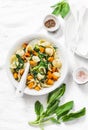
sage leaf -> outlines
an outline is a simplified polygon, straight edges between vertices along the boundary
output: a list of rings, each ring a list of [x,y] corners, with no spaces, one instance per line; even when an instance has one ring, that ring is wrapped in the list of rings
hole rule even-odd
[[[38,118],[41,114],[42,114],[44,109],[42,104],[38,101],[36,101],[35,104],[35,112]]]
[[[36,126],[40,126],[38,127],[45,125],[43,124],[47,122],[48,123],[47,121],[50,121],[54,123],[59,124],[62,122],[65,122],[73,120],[77,118],[79,118],[85,115],[86,111],[86,108],[85,107],[79,111],[72,113],[70,113],[70,110],[72,110],[74,103],[73,101],[70,101],[64,104],[60,105],[59,104],[61,96],[63,96],[63,95],[65,91],[66,85],[64,84],[62,84],[60,88],[58,88],[52,92],[50,93],[49,93],[47,101],[48,103],[46,107],[46,111],[44,111],[43,105],[38,101],[35,102],[35,111],[37,116],[36,120],[35,120],[31,122],[29,122],[29,125]]]
[[[70,7],[68,3],[64,3],[62,6],[62,8],[60,12],[60,15],[64,18],[69,12],[70,11]]]
[[[54,100],[59,100],[61,97],[61,95],[62,97],[65,92],[66,86],[66,84],[62,84],[61,87],[60,87],[53,91],[54,92],[49,93],[47,103],[50,104],[50,103],[56,101]]]
[[[68,102],[58,107],[56,111],[56,116],[57,114],[58,119],[62,116],[63,116],[69,112],[73,107],[74,102],[73,101],[69,101],[71,102]]]
[[[79,118],[85,115],[86,111],[86,108],[85,107],[79,111],[74,113],[70,113],[62,117],[62,121],[64,122],[71,121],[77,118]]]
[[[51,8],[55,8],[59,6],[59,5],[63,5],[63,3],[67,1],[64,0],[62,1],[57,3],[51,6]]]
[[[50,119],[53,123],[60,124],[59,120],[57,120],[57,119],[53,117]]]
[[[59,6],[61,3],[59,3],[61,2],[57,3],[51,6],[51,8],[55,8]]]
[[[61,10],[61,5],[57,6],[59,7],[56,7],[52,13],[52,14],[56,15],[60,15],[59,14]]]
[[[55,100],[55,101],[50,103],[49,105],[48,103],[47,109],[51,108],[56,102],[58,102],[58,106],[60,101],[59,100]]]
[[[50,115],[54,114],[58,106],[59,102],[57,99],[54,103],[49,104],[47,108],[46,115]]]
[[[61,15],[62,19],[63,18],[70,12],[70,8],[69,3],[64,0],[65,1],[62,1],[50,7],[54,8],[53,12],[51,13],[53,14],[57,16],[57,15]]]

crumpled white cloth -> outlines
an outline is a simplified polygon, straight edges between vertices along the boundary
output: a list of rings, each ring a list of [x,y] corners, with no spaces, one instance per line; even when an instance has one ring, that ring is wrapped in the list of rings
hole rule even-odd
[[[85,6],[76,7],[76,5],[71,5],[71,13],[69,17],[70,18],[66,20],[65,25],[65,29],[66,27],[65,32],[65,36],[66,42],[68,47],[81,56],[82,56],[86,58],[88,58],[88,46],[87,41],[88,37],[87,39],[88,35],[88,28],[87,30],[88,26],[88,16],[87,18],[88,14],[88,8]],[[70,22],[73,21],[75,22]]]

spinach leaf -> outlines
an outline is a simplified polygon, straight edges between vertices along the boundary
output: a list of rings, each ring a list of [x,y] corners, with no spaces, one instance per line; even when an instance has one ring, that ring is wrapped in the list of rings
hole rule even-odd
[[[16,54],[16,56],[18,59],[19,63],[22,63],[23,65],[24,62],[20,55],[18,54]]]
[[[40,68],[42,66],[46,68],[47,70],[48,66],[48,62],[46,61],[41,61],[40,64]]]
[[[23,68],[24,64],[24,60],[22,59],[20,55],[16,54],[16,56],[18,59],[19,64],[17,65],[15,66],[17,66],[16,71],[17,71],[22,68]]]
[[[47,59],[48,55],[44,53],[40,53],[39,51],[38,55],[41,60],[43,59],[41,58],[43,58]]]
[[[67,114],[73,107],[74,102],[73,101],[69,101],[71,102],[68,102],[58,107],[56,111],[56,116],[57,114],[58,119],[65,114]]]
[[[59,48],[55,46],[54,47],[55,50]]]
[[[79,111],[74,113],[70,113],[62,117],[62,121],[64,122],[71,121],[77,118],[79,118],[85,115],[86,111],[86,108],[84,108]]]
[[[35,104],[35,111],[38,118],[41,114],[42,114],[44,109],[42,104],[38,101],[36,101]]]
[[[38,52],[40,50],[38,45],[36,43],[34,50]]]
[[[39,74],[35,71],[32,71],[33,76],[34,74],[34,79],[38,78],[37,77],[37,74]]]
[[[66,85],[64,84],[62,84],[61,87],[57,88],[57,89],[50,93],[49,93],[47,102],[48,104],[55,101],[55,100],[59,100],[61,97],[61,95],[62,97],[65,91]]]
[[[37,66],[33,67],[32,71],[31,69],[32,72],[35,71],[39,72],[39,68],[41,67],[45,67],[47,69],[48,68],[48,64],[47,61],[43,62],[45,61],[40,61],[40,62]]]
[[[39,68],[39,65],[36,66],[31,69],[31,72],[35,72],[36,71],[37,72]]]

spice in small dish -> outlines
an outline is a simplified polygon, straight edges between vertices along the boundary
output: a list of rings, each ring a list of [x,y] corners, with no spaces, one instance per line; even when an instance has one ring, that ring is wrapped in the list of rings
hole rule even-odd
[[[46,27],[49,28],[55,27],[56,24],[54,20],[52,19],[50,19],[46,21],[45,24]]]
[[[50,14],[46,16],[43,22],[43,25],[46,30],[50,32],[54,32],[59,29],[60,25],[60,23],[58,19],[55,15],[51,14]]]
[[[76,83],[80,84],[84,84],[84,83],[88,82],[88,70],[86,68],[82,67],[78,68],[73,72],[73,77]]]

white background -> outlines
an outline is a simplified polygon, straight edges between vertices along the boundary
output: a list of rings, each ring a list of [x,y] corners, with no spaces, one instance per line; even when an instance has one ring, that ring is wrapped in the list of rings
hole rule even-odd
[[[52,10],[50,8],[51,4],[52,5],[59,1],[57,0],[0,0],[0,64],[4,63],[9,50],[17,39],[21,38],[23,36],[28,35],[32,33],[38,32],[38,29],[42,26],[42,22],[45,15],[49,14]],[[32,121],[35,117],[34,110],[34,103],[36,100],[40,100],[45,106],[46,102],[46,99],[47,95],[43,96],[40,96],[36,97],[24,95],[24,97],[20,99],[16,97],[15,96],[15,90],[11,83],[10,82],[7,74],[5,70],[6,69],[0,70],[0,130],[19,130],[17,129],[24,130],[39,130],[39,128],[35,128],[28,125],[28,121]],[[79,86],[74,83],[72,77],[71,73],[68,73],[68,75],[66,78],[65,82],[67,83],[67,87],[66,92],[63,98],[62,97],[62,102],[68,101],[73,99],[75,103],[74,110],[77,110],[85,106],[87,110],[86,116],[80,119],[66,124],[62,123],[61,125],[50,125],[45,127],[45,130],[52,129],[59,130],[57,129],[64,130],[73,130],[71,129],[79,130],[88,129],[88,84],[83,86]],[[73,63],[71,63],[71,67],[74,68],[74,64],[76,68],[77,67],[81,65],[84,65],[88,67],[88,61],[84,60],[81,58],[74,56],[74,58],[71,54],[69,57]],[[77,5],[84,5],[88,6],[88,4],[87,0],[69,0],[71,4],[72,2]],[[64,38],[62,35],[62,38],[58,37],[57,38],[58,40],[62,39],[62,43],[64,42]]]

